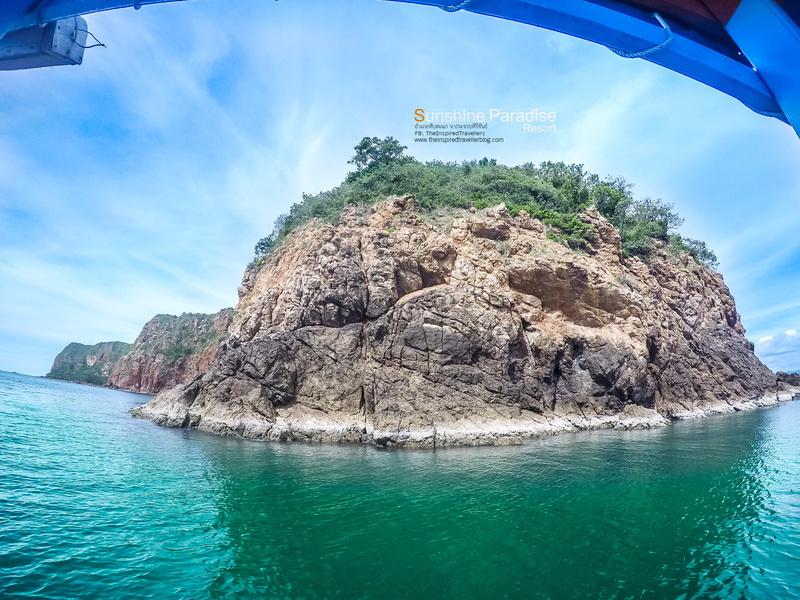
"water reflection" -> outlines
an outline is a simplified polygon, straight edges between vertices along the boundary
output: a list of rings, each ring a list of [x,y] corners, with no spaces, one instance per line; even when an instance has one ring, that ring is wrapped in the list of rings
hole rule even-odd
[[[538,440],[521,447],[387,452],[367,447],[256,443],[163,428],[128,417],[126,409],[142,399],[112,391],[0,374],[0,597],[142,598],[147,597],[330,597],[335,598],[396,597],[800,597],[800,402],[772,409],[703,420],[647,432],[596,432]]]
[[[243,593],[263,596],[388,597],[600,596],[702,596],[757,595],[779,586],[799,594],[800,587],[774,567],[776,505],[770,491],[777,475],[796,478],[797,472],[775,471],[787,448],[776,449],[776,418],[799,418],[795,406],[709,419],[646,432],[596,432],[538,440],[521,447],[389,452],[364,447],[263,444],[196,436],[214,466],[220,522],[229,539],[231,559],[211,586],[211,594]],[[789,562],[789,573],[800,575],[796,564]]]

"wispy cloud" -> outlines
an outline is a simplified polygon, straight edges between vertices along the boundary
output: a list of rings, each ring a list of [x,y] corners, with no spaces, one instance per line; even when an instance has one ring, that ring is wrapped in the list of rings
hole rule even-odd
[[[797,330],[788,330],[785,333],[761,337],[757,342],[757,350],[764,361],[775,370],[785,371],[789,372],[800,371],[800,366],[796,358],[800,355],[800,337],[797,336]]]
[[[357,11],[319,0],[301,4],[249,1],[181,3],[90,16],[90,27],[109,47],[90,51],[82,67],[8,73],[0,75],[0,367],[42,373],[61,346],[73,340],[133,339],[142,323],[158,312],[211,311],[236,302],[236,287],[255,243],[300,194],[330,188],[341,180],[353,144],[363,135],[396,135],[421,159],[459,160],[490,155],[510,164],[551,159],[581,162],[601,174],[626,175],[640,192],[672,200],[687,217],[686,231],[719,247],[724,270],[754,339],[784,336],[800,322],[800,296],[796,286],[800,181],[800,146],[789,128],[754,115],[732,99],[644,61],[624,61],[602,47],[527,26],[473,15],[393,3],[359,3]],[[541,108],[558,112],[557,134],[533,137],[508,127],[505,144],[413,147],[411,112],[418,105],[442,108]],[[789,347],[786,362],[800,357]]]

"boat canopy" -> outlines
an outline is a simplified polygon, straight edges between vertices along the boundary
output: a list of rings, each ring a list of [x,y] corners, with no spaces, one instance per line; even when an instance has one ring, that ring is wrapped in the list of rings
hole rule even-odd
[[[642,1],[598,0],[387,0],[430,6],[450,12],[466,11],[549,29],[606,46],[622,58],[646,60],[680,73],[736,98],[757,113],[790,123],[800,135],[800,0],[648,0]],[[179,0],[3,0],[0,8],[0,69],[16,69],[81,63],[89,32],[81,16],[89,13]]]

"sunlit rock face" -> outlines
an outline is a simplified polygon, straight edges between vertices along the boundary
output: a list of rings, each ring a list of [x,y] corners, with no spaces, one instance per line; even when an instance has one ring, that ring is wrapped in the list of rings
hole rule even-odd
[[[219,342],[226,337],[233,315],[233,309],[225,309],[213,314],[185,313],[179,316],[167,315],[157,315],[144,326],[129,352],[115,363],[109,377],[108,385],[122,389],[139,392],[154,393],[191,381],[208,370],[214,358]]]
[[[789,397],[775,375],[757,359],[747,339],[733,300],[721,276],[686,257],[679,259],[659,248],[646,261],[622,256],[618,232],[594,211],[583,217],[597,228],[596,240],[586,251],[576,252],[552,239],[543,223],[524,215],[513,217],[503,207],[423,216],[415,210],[413,198],[392,198],[368,210],[346,212],[339,225],[313,223],[291,234],[274,252],[245,272],[234,318],[206,374],[157,396],[134,413],[165,425],[195,427],[213,432],[259,439],[345,441],[404,446],[515,443],[527,436],[594,427],[649,427],[674,419],[768,404]]]

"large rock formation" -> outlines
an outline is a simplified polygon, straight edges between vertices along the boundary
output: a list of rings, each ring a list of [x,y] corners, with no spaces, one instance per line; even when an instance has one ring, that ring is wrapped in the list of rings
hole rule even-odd
[[[50,371],[46,377],[96,385],[106,385],[114,366],[131,348],[131,344],[120,342],[103,342],[93,345],[87,345],[73,342],[67,345],[55,358]]]
[[[142,392],[154,393],[194,379],[197,375],[207,372],[220,341],[225,337],[233,316],[233,309],[225,309],[214,314],[185,313],[179,316],[167,315],[157,315],[146,324],[134,343],[132,350],[116,363],[109,378],[109,385],[123,389]]]
[[[155,393],[192,380],[198,375],[204,373],[210,365],[220,341],[225,338],[233,316],[233,309],[224,309],[214,314],[185,313],[179,316],[167,315],[157,315],[146,324],[133,345],[120,342],[109,342],[90,346],[74,343],[67,346],[58,356],[48,377],[55,377],[85,383],[104,385],[137,392]]]
[[[235,318],[207,374],[159,395],[133,413],[161,423],[259,439],[344,441],[417,446],[506,443],[540,433],[595,427],[645,427],[673,419],[752,407],[786,399],[773,373],[755,357],[723,278],[687,256],[676,258],[660,248],[647,261],[623,258],[617,231],[593,211],[585,217],[597,227],[598,240],[588,252],[576,252],[551,239],[542,223],[525,215],[511,217],[504,208],[458,213],[451,221],[419,216],[410,198],[396,198],[376,206],[367,214],[349,211],[337,226],[316,223],[295,232],[263,261],[245,272]]]

